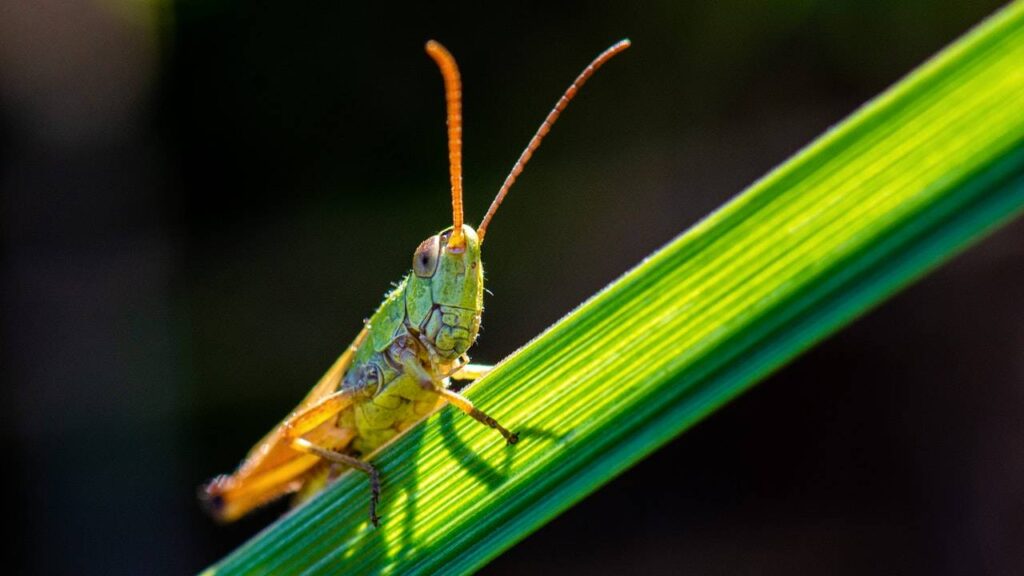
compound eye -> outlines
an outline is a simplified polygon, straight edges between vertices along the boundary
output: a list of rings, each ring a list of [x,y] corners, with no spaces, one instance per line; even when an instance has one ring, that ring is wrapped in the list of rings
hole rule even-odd
[[[415,252],[413,260],[413,271],[418,277],[425,278],[432,277],[437,267],[440,245],[439,237],[436,235],[427,239],[421,243]]]

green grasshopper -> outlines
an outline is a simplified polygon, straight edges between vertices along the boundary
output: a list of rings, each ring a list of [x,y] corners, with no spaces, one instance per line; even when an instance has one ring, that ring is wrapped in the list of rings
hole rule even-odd
[[[479,333],[483,303],[483,270],[480,250],[488,226],[497,209],[548,131],[580,88],[599,67],[631,44],[625,39],[603,52],[579,75],[555,105],[516,162],[477,229],[463,223],[461,156],[461,79],[454,57],[440,44],[429,40],[425,49],[441,70],[445,87],[453,222],[453,226],[424,240],[414,252],[411,272],[391,291],[354,340],[295,409],[253,448],[234,474],[218,476],[202,488],[200,495],[213,517],[228,523],[283,495],[295,493],[296,504],[314,496],[345,468],[360,470],[370,478],[370,521],[377,526],[380,479],[377,469],[364,458],[447,401],[484,425],[496,429],[510,445],[519,438],[473,404],[470,400],[447,387],[452,380],[470,380],[482,376],[489,368],[469,363],[467,353]]]

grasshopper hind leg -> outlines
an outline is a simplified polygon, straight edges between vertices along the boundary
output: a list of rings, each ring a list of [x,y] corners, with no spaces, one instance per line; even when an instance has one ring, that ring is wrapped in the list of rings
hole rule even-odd
[[[303,438],[293,441],[292,446],[298,450],[315,455],[329,462],[343,465],[360,470],[368,476],[371,490],[370,513],[370,521],[375,527],[379,525],[380,518],[377,513],[377,509],[380,498],[380,478],[378,470],[367,462],[354,457],[321,447]],[[326,467],[322,481],[326,484],[331,470]],[[312,480],[320,480],[320,476],[315,476]]]

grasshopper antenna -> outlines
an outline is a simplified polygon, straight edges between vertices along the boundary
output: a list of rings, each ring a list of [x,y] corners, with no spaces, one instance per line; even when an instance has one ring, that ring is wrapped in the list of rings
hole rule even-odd
[[[437,63],[443,77],[446,98],[449,157],[453,215],[453,229],[447,248],[457,251],[464,248],[465,242],[463,231],[462,162],[462,124],[461,101],[461,82],[459,70],[453,56],[444,46],[431,39],[425,46],[427,54]]]
[[[479,242],[483,242],[486,230],[495,213],[507,194],[509,190],[564,109],[591,76],[604,64],[614,56],[628,48],[632,44],[628,39],[624,39],[604,51],[584,69],[560,98],[554,107],[549,113],[514,165],[482,220],[477,231]]]

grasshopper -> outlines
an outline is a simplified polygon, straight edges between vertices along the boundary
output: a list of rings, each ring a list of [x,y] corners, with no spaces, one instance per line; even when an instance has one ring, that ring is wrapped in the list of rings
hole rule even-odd
[[[478,336],[483,306],[483,270],[480,251],[488,226],[506,194],[569,101],[599,67],[631,44],[626,39],[612,46],[592,61],[566,90],[519,157],[476,230],[463,222],[461,150],[462,146],[461,81],[456,62],[447,49],[431,39],[425,49],[441,70],[445,90],[453,225],[423,241],[414,252],[411,272],[390,292],[353,341],[294,410],[251,449],[235,473],[219,476],[200,489],[200,496],[210,513],[219,521],[230,522],[279,497],[294,493],[297,504],[318,493],[344,469],[352,468],[368,475],[371,492],[369,518],[374,526],[379,525],[380,473],[365,457],[446,402],[500,433],[508,444],[516,444],[518,437],[449,386],[452,380],[470,380],[480,377],[490,368],[469,363],[467,352]]]

